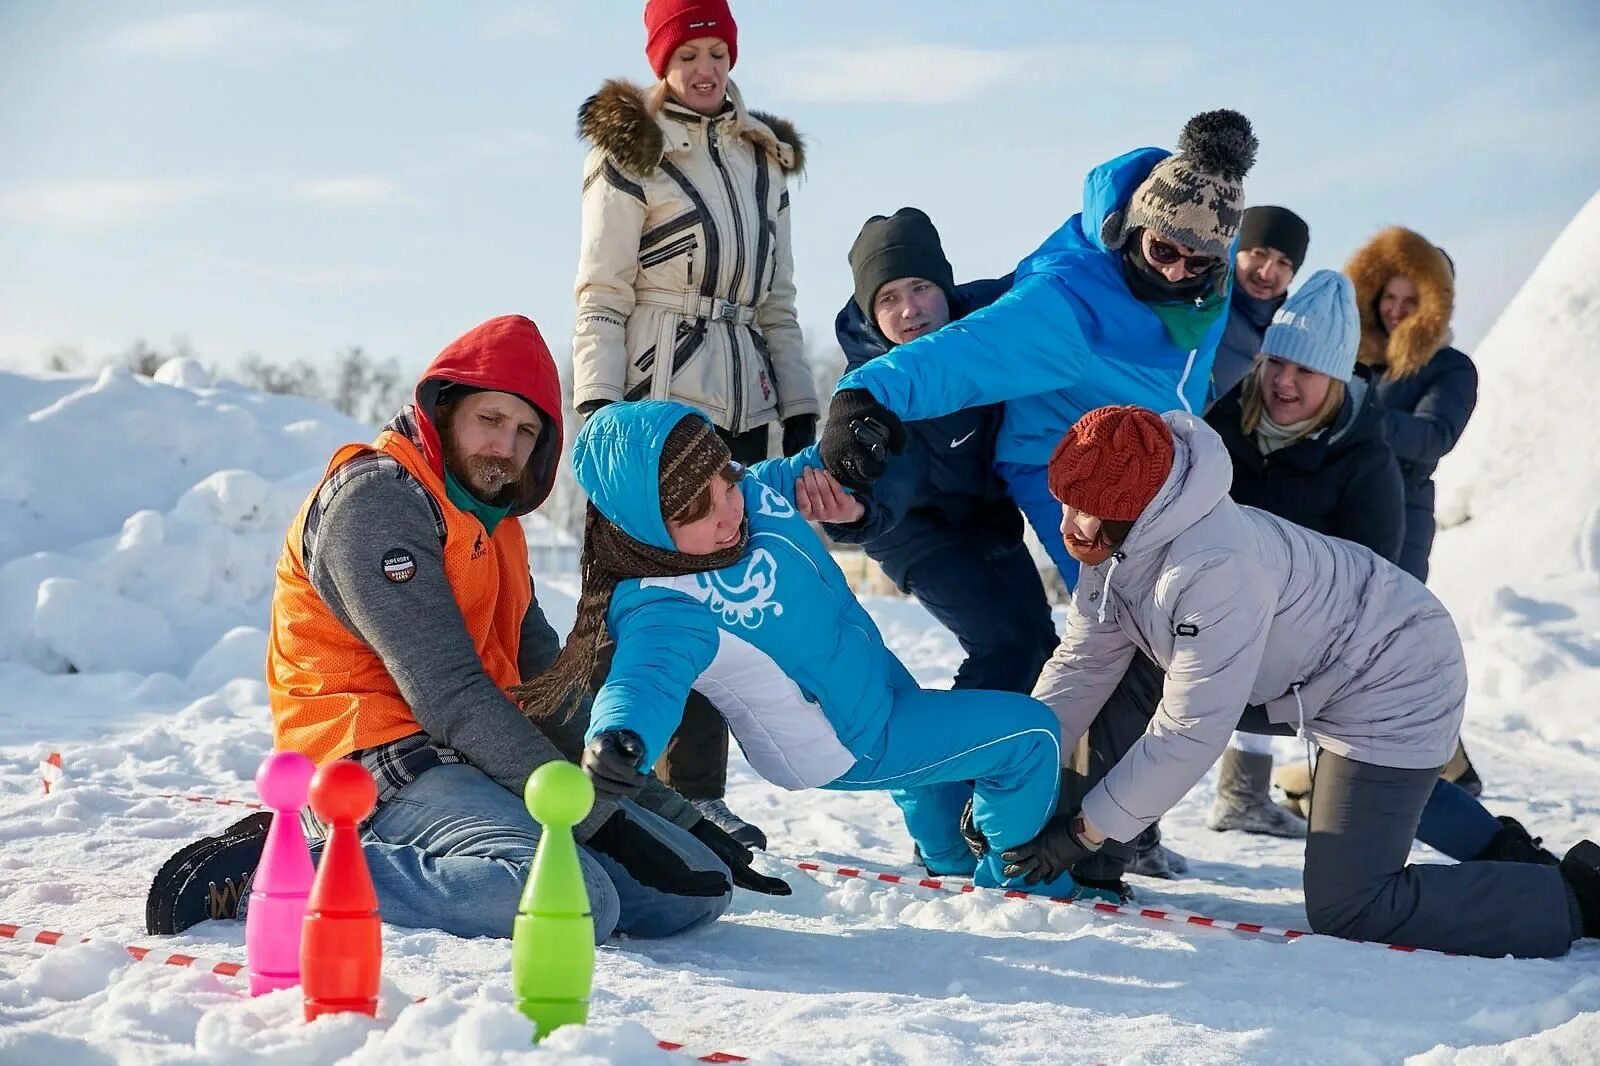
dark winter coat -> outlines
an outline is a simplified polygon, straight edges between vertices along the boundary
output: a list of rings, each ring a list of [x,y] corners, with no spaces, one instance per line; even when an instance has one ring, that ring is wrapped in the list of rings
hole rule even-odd
[[[1213,363],[1211,397],[1214,401],[1234,390],[1247,374],[1261,348],[1265,332],[1277,310],[1286,302],[1287,293],[1271,300],[1258,300],[1244,291],[1236,283],[1231,294],[1228,317]]]
[[[1467,354],[1448,346],[1454,291],[1454,273],[1445,255],[1420,235],[1397,226],[1380,232],[1351,258],[1344,271],[1353,281],[1363,334],[1358,359],[1375,372],[1378,396],[1383,405],[1388,441],[1399,463],[1406,494],[1407,522],[1400,567],[1425,581],[1435,528],[1433,474],[1441,458],[1454,448],[1470,418],[1477,400],[1477,371]],[[1405,275],[1418,289],[1419,308],[1389,334],[1378,315],[1378,301],[1390,277]]]
[[[1004,408],[997,404],[973,407],[940,417],[908,423],[908,443],[903,454],[893,459],[886,474],[872,485],[873,506],[864,521],[850,526],[826,525],[827,534],[836,542],[860,544],[898,586],[912,565],[948,543],[966,544],[984,554],[1021,544],[1023,519],[993,469],[994,447]],[[893,348],[852,298],[835,317],[836,336],[852,371]],[[1011,289],[1012,276],[974,282],[956,286],[950,306],[952,322],[990,304]]]
[[[1398,464],[1384,437],[1385,414],[1364,368],[1358,368],[1338,417],[1327,431],[1263,456],[1253,436],[1242,430],[1242,386],[1236,387],[1207,413],[1206,421],[1219,433],[1233,462],[1232,499],[1239,504],[1259,508],[1316,532],[1359,543],[1393,563],[1399,560],[1405,524],[1404,495]]]

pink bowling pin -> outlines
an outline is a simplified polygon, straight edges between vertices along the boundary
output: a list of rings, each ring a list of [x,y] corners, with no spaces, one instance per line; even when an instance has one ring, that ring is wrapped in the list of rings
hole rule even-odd
[[[251,996],[300,985],[300,943],[303,919],[314,875],[313,864],[299,818],[316,766],[300,752],[284,751],[270,754],[259,767],[255,780],[261,801],[274,811],[261,859],[252,881],[246,916],[246,947]]]

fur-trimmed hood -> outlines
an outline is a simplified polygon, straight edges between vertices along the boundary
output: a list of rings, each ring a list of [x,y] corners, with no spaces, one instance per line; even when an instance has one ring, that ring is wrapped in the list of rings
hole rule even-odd
[[[1440,348],[1448,345],[1453,306],[1454,274],[1443,252],[1417,232],[1396,226],[1381,231],[1349,259],[1344,271],[1353,283],[1360,315],[1361,337],[1357,361],[1366,365],[1387,367],[1386,376],[1396,379],[1408,377],[1420,371]],[[1386,333],[1377,308],[1385,284],[1397,274],[1407,276],[1418,289],[1419,309],[1397,327],[1393,334]]]
[[[646,89],[623,79],[609,79],[578,108],[577,131],[580,138],[603,150],[620,168],[640,177],[654,172],[667,152],[687,149],[680,127],[660,115],[668,96],[664,81]],[[747,110],[735,83],[728,81],[727,96],[733,104],[733,113],[720,121],[732,121],[733,128],[725,132],[745,138],[765,149],[786,174],[798,174],[804,169],[804,146],[801,136],[789,120],[761,112]]]

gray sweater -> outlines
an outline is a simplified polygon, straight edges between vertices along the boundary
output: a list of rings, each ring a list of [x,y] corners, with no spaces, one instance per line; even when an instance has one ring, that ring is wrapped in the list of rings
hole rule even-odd
[[[309,582],[344,627],[374,648],[422,729],[433,743],[452,750],[519,797],[530,772],[555,759],[577,760],[588,721],[589,699],[581,697],[575,714],[563,723],[554,716],[535,725],[484,671],[445,574],[439,529],[423,487],[398,465],[384,464],[354,476],[324,497],[308,570]],[[519,674],[526,679],[549,667],[560,649],[560,640],[535,599],[523,618],[518,660]],[[652,776],[638,802],[686,829],[701,817],[692,805]],[[409,553],[417,565],[414,578],[400,584],[385,578],[381,558],[395,548]],[[577,840],[585,840],[618,809],[613,801],[597,798],[593,811],[576,828]]]

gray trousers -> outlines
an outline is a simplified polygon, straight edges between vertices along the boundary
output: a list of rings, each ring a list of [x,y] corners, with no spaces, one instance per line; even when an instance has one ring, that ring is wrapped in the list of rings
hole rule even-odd
[[[1583,928],[1577,901],[1556,867],[1502,862],[1468,862],[1450,865],[1406,865],[1421,814],[1437,778],[1437,769],[1399,769],[1357,762],[1323,750],[1317,762],[1305,858],[1304,893],[1310,927],[1317,933],[1482,956],[1553,957],[1564,955]]]

